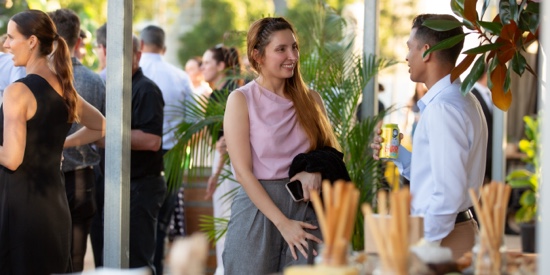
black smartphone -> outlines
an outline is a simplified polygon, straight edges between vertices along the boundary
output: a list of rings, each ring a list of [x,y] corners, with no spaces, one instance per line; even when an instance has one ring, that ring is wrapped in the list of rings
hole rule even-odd
[[[295,202],[298,202],[303,200],[304,199],[302,185],[300,181],[298,180],[294,180],[296,181],[292,181],[286,184],[286,187],[292,198]]]

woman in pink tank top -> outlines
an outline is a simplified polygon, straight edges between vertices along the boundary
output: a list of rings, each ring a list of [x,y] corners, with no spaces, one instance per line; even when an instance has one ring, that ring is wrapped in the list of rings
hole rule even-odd
[[[291,24],[283,18],[262,18],[252,24],[247,35],[247,53],[251,65],[258,74],[257,78],[229,95],[224,118],[224,129],[227,146],[236,179],[243,186],[236,196],[233,203],[223,256],[225,274],[267,274],[279,272],[288,265],[305,263],[309,249],[314,250],[315,243],[321,243],[321,236],[313,209],[309,204],[309,189],[319,190],[321,185],[321,173],[300,172],[291,179],[288,178],[289,166],[296,155],[327,146],[340,148],[327,117],[321,98],[318,93],[308,89],[299,72],[299,52],[294,30]],[[300,180],[303,186],[304,202],[294,202],[283,186],[290,180]]]

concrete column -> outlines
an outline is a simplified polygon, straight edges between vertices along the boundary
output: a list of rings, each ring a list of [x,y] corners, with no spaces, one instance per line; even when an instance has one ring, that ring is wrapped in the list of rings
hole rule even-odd
[[[380,7],[379,0],[365,0],[364,9],[364,27],[363,48],[363,52],[366,57],[373,55],[378,55],[378,47],[379,9]],[[378,107],[378,78],[376,74],[367,84],[363,91],[363,96],[361,109],[362,119],[370,117],[379,112]]]
[[[104,263],[106,267],[117,268],[128,268],[129,262],[129,237],[130,165],[131,78],[132,56],[132,13],[133,0],[113,0],[108,2],[107,55],[106,115],[107,119],[105,181],[105,194]]]

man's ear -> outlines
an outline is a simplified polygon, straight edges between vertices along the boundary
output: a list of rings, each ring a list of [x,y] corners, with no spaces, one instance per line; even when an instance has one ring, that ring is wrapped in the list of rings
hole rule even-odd
[[[431,57],[434,52],[432,52],[427,54],[422,58],[424,62],[425,62],[429,61]],[[429,44],[424,44],[422,53],[424,56],[424,52],[425,52],[431,48]]]
[[[84,40],[80,37],[79,37],[76,42],[73,48],[69,50],[72,51],[79,49],[80,45],[83,41]]]

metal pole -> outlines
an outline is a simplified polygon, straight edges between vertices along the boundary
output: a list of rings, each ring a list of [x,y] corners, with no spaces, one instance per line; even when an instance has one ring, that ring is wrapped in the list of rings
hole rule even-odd
[[[372,55],[378,55],[378,38],[379,16],[379,0],[365,0],[364,7],[364,26],[363,49],[365,57],[368,57]],[[364,88],[361,110],[361,120],[372,116],[378,113],[378,78],[376,74],[367,84]]]
[[[105,181],[104,250],[104,263],[106,267],[117,268],[129,268],[129,219],[130,185],[129,181],[130,169],[130,120],[131,97],[132,25],[132,0],[108,0],[107,59],[106,112],[107,119]]]
[[[493,134],[492,141],[493,145],[492,164],[492,172],[491,179],[500,182],[504,182],[505,176],[506,162],[505,149],[507,145],[507,114],[501,110],[495,107],[493,110]]]
[[[541,177],[539,183],[540,190],[538,212],[540,216],[537,227],[537,250],[540,254],[538,257],[538,274],[550,274],[550,245],[550,235],[543,232],[550,232],[550,177],[548,176],[550,172],[550,150],[544,146],[550,146],[550,99],[548,93],[548,82],[550,79],[550,64],[549,53],[550,35],[548,30],[541,32],[540,62],[539,77],[541,82],[539,88],[539,96],[542,106],[539,126],[541,129],[541,139],[539,145]],[[550,5],[549,1],[541,1],[541,7],[540,12],[541,20],[540,24],[541,28],[546,28],[543,26],[549,26]]]

